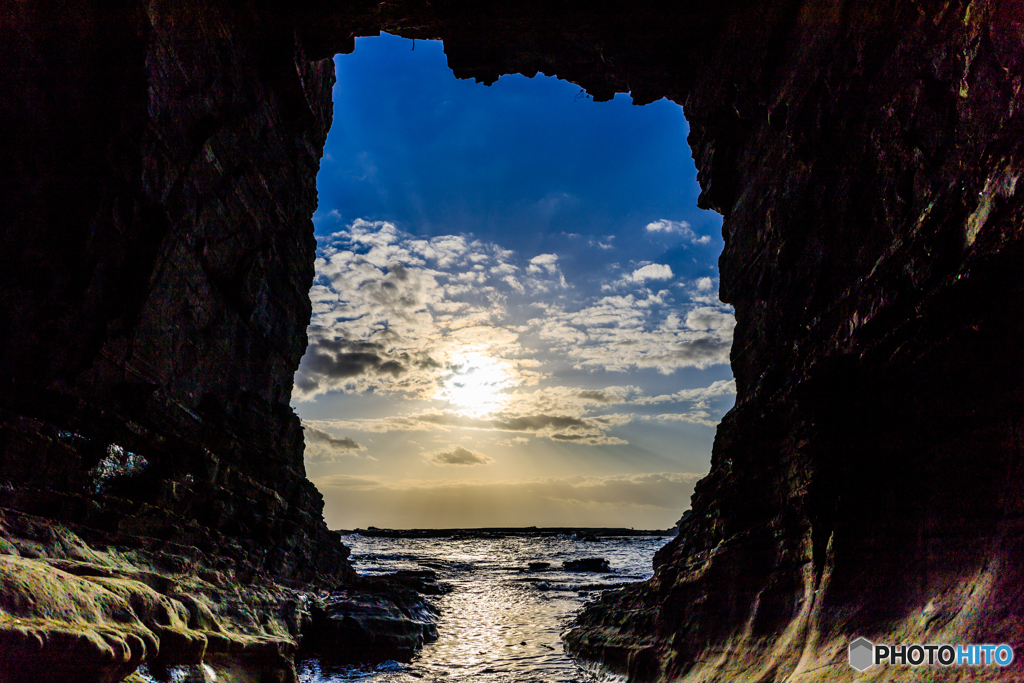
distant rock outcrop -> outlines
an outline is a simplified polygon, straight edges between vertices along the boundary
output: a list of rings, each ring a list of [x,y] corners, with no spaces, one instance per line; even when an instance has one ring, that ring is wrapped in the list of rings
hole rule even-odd
[[[583,572],[594,572],[598,573],[605,572],[610,572],[611,570],[608,560],[603,558],[581,558],[583,559],[570,560],[563,562],[563,569],[568,571]]]

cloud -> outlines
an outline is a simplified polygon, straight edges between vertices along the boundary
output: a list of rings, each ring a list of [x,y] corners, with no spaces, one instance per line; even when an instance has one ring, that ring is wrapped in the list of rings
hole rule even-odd
[[[706,410],[696,409],[687,413],[663,414],[658,415],[652,418],[661,421],[668,421],[687,422],[712,427],[718,426],[719,421],[710,419],[710,413]]]
[[[437,431],[470,430],[526,434],[555,441],[592,445],[624,445],[626,441],[608,432],[636,420],[681,420],[712,426],[718,423],[708,407],[712,399],[735,394],[735,380],[719,380],[706,387],[684,389],[672,394],[646,396],[637,386],[610,386],[599,390],[565,386],[547,387],[528,391],[518,390],[511,392],[500,410],[484,415],[467,415],[451,410],[428,410],[384,417],[358,420],[338,420],[306,421],[311,425],[339,430],[378,433],[409,431]],[[613,406],[628,406],[643,407],[661,404],[680,404],[691,403],[689,412],[667,413],[661,416],[641,415],[630,412],[603,413]],[[530,442],[525,436],[499,443],[510,446]]]
[[[630,275],[625,278],[629,282],[641,283],[650,280],[659,280],[670,279],[674,276],[671,269],[668,265],[656,264],[651,264],[642,267],[636,270]]]
[[[706,387],[701,387],[681,390],[672,394],[652,396],[643,396],[631,401],[636,405],[648,405],[662,403],[695,402],[704,403],[713,398],[728,395],[734,395],[736,391],[735,379],[719,380]]]
[[[601,287],[602,291],[608,292],[630,286],[641,285],[649,281],[668,280],[674,276],[670,266],[664,264],[648,263],[623,276],[618,280],[604,283]]]
[[[654,368],[665,374],[684,367],[702,368],[727,362],[734,321],[731,310],[709,294],[711,278],[698,279],[692,297],[700,305],[674,304],[668,291],[640,290],[626,296],[560,297],[558,306],[538,300],[529,303],[545,314],[522,325],[508,306],[509,297],[535,296],[546,291],[568,288],[553,252],[531,257],[523,269],[514,252],[461,235],[444,235],[428,239],[416,239],[388,223],[357,220],[346,230],[321,239],[316,265],[318,274],[310,294],[313,308],[308,347],[295,378],[294,400],[305,401],[328,391],[396,393],[420,399],[450,400],[450,388],[467,353],[495,359],[512,369],[504,386],[533,385],[545,376],[538,361],[531,366],[518,362],[537,352],[550,359],[560,355],[579,369],[625,371],[634,368]],[[673,277],[669,265],[646,263],[621,280],[635,286]],[[535,352],[524,347],[521,337],[524,330],[535,334],[545,347]],[[524,281],[513,274],[528,272]]]
[[[647,232],[663,233],[668,234],[677,234],[692,235],[693,233],[689,222],[685,221],[672,221],[665,219],[659,219],[648,224],[645,228]]]
[[[307,443],[320,443],[331,447],[338,450],[363,450],[362,446],[349,437],[335,437],[321,430],[311,427],[304,427],[304,433]]]
[[[616,236],[614,235],[606,235],[596,240],[592,239],[587,242],[588,246],[595,247],[604,250],[611,250],[615,248],[612,243]]]
[[[323,339],[317,341],[305,363],[306,374],[316,374],[331,379],[345,379],[375,372],[398,377],[407,370],[406,365],[396,359],[387,357],[384,345],[368,342],[352,342],[334,339]],[[403,360],[408,360],[409,356],[402,356]]]
[[[510,298],[533,296],[569,287],[558,267],[558,254],[545,253],[517,263],[515,252],[462,235],[443,235],[428,239],[413,238],[389,223],[357,220],[347,229],[320,240],[316,282],[312,288],[313,318],[308,330],[309,345],[295,378],[294,400],[305,401],[327,391],[397,393],[416,398],[445,400],[445,387],[468,352],[500,360],[529,359],[531,352],[568,360],[578,369],[624,371],[634,368],[654,368],[665,374],[684,367],[702,368],[727,362],[734,323],[731,310],[708,293],[713,285],[710,278],[698,279],[691,299],[699,305],[675,304],[668,291],[640,290],[626,296],[560,296],[558,306],[537,298],[529,303],[545,314],[522,325],[509,305]],[[619,284],[642,285],[673,277],[670,266],[662,264],[644,264],[620,280]],[[538,362],[532,367],[518,364],[505,386],[533,385],[544,376]],[[533,352],[524,347],[521,335],[528,330],[545,346]]]
[[[554,254],[541,254],[530,259],[530,264],[527,268],[527,272],[534,275],[539,274],[546,271],[549,274],[555,274],[558,272],[557,263],[558,257]]]
[[[691,310],[687,313],[686,322],[687,327],[696,330],[703,330],[726,331],[731,333],[736,324],[735,316],[728,312],[709,307],[699,307]]]
[[[629,294],[588,295],[586,290],[567,288],[557,254],[545,253],[524,260],[509,250],[459,234],[416,239],[386,222],[356,221],[348,229],[320,239],[315,283],[310,293],[314,313],[308,330],[309,344],[295,377],[293,400],[304,401],[330,391],[358,394],[372,392],[386,401],[391,397],[424,402],[409,409],[392,404],[393,415],[373,420],[317,422],[317,429],[366,432],[474,430],[524,434],[557,442],[597,446],[626,444],[614,429],[634,419],[629,413],[605,415],[614,405],[645,405],[642,391],[636,386],[573,387],[553,385],[551,366],[612,373],[651,368],[663,374],[728,363],[735,320],[731,309],[710,293],[714,281],[705,277],[678,287],[656,291],[644,285],[672,276],[669,265],[643,264],[626,277],[635,281]],[[355,453],[307,438],[309,458],[330,458]],[[702,405],[674,412],[713,425],[715,417]],[[538,297],[538,292],[559,288],[557,297]]]
[[[690,224],[686,221],[673,221],[665,219],[660,219],[647,224],[645,230],[649,233],[665,235],[679,235],[683,237],[692,244],[699,245],[706,245],[711,243],[711,237],[706,235],[702,236],[697,236]]]
[[[587,401],[591,401],[602,404],[617,403],[623,402],[623,396],[613,389],[595,390],[582,390],[577,392],[576,396],[581,399]]]
[[[524,284],[513,275],[521,268],[513,262],[514,252],[461,235],[443,235],[428,239],[415,239],[390,223],[355,220],[348,229],[319,239],[315,281],[310,293],[314,313],[308,331],[309,344],[296,375],[293,399],[304,402],[328,391],[397,393],[431,399],[467,351],[499,358],[528,356],[518,341],[519,333],[510,325],[505,303],[509,297],[528,294],[527,287],[545,289],[565,283],[552,253],[532,259],[541,271]],[[536,371],[518,369],[512,379],[527,384],[536,380]]]
[[[546,316],[529,321],[539,336],[574,361],[576,368],[622,372],[637,368],[654,368],[665,375],[685,367],[705,368],[709,366],[728,363],[735,321],[731,308],[708,296],[704,300],[717,302],[717,306],[674,306],[667,290],[657,292],[645,291],[633,295],[604,297],[583,308],[574,311],[553,305],[542,306]],[[676,312],[685,312],[685,320]]]
[[[507,275],[501,279],[519,294],[525,294],[525,289],[521,283],[512,275]]]
[[[463,466],[482,465],[492,463],[493,459],[483,454],[472,451],[457,445],[451,448],[439,450],[434,452],[429,455],[429,461],[437,465],[458,465]]]
[[[569,406],[557,413],[527,412],[523,409],[535,409],[545,407],[543,402],[524,401],[522,406],[513,406],[513,409],[482,416],[465,415],[451,410],[427,410],[409,414],[349,421],[343,420],[309,421],[320,426],[346,430],[379,433],[398,431],[450,431],[454,429],[524,433],[557,441],[570,441],[587,445],[623,445],[629,442],[606,433],[611,429],[628,423],[631,419],[629,415],[588,415],[581,405]]]
[[[407,481],[390,482],[375,478],[346,475],[334,475],[313,479],[325,498],[325,516],[330,528],[380,527],[403,528],[423,527],[450,528],[463,526],[468,518],[477,526],[500,526],[549,525],[631,527],[652,529],[671,527],[688,504],[695,483],[704,475],[700,473],[661,472],[590,477],[547,477],[502,481]]]
[[[303,425],[305,447],[305,458],[311,462],[333,462],[340,456],[352,456],[366,448],[347,436],[339,437],[334,436],[322,430],[305,423]]]

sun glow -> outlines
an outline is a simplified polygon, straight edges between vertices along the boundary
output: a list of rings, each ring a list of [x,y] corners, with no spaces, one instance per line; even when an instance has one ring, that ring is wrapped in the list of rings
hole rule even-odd
[[[451,358],[448,365],[450,372],[445,377],[434,398],[446,401],[453,405],[459,413],[469,416],[479,416],[500,410],[507,402],[509,397],[503,391],[515,384],[516,370],[513,362],[474,351],[458,353]]]

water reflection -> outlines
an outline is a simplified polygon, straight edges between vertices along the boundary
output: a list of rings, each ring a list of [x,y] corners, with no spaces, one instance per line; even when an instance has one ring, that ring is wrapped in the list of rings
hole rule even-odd
[[[353,536],[343,539],[352,549],[357,570],[364,574],[428,567],[437,571],[439,581],[451,586],[450,592],[432,598],[440,609],[439,640],[427,645],[408,665],[390,661],[378,666],[348,666],[323,670],[315,660],[300,664],[300,682],[311,683],[360,680],[375,683],[407,683],[424,680],[506,682],[543,682],[592,683],[618,679],[582,669],[564,652],[560,635],[582,603],[599,595],[599,587],[649,578],[653,553],[666,542],[666,538],[628,538],[589,543],[570,537],[478,539],[388,539]],[[608,559],[613,572],[605,574],[567,572],[560,569],[564,561],[597,556]],[[552,567],[539,571],[522,571],[531,562],[549,562]]]

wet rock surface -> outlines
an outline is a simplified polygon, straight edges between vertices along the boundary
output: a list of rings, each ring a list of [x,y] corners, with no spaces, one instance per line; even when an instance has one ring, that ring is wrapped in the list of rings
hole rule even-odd
[[[294,652],[309,622],[310,595],[266,580],[242,581],[211,570],[199,572],[169,569],[159,555],[124,546],[92,547],[70,529],[49,520],[0,509],[0,523],[4,539],[0,553],[0,679],[6,682],[53,681],[117,681],[131,675],[140,665],[159,680],[168,680],[170,669],[207,664],[224,675],[252,670],[284,680],[294,680]]]
[[[582,559],[572,560],[563,562],[563,569],[568,571],[585,572],[593,572],[598,573],[611,571],[608,560],[601,558],[584,558]]]
[[[315,656],[328,662],[407,660],[425,643],[436,638],[436,610],[421,596],[441,592],[433,572],[406,572],[353,580],[334,590],[300,589],[263,579],[243,581],[210,571],[174,571],[155,554],[121,546],[91,547],[71,530],[47,520],[0,509],[0,640],[0,682],[118,681],[140,668],[157,681],[180,680],[185,674],[201,681],[212,680],[206,669],[221,680],[294,681],[296,659]]]
[[[436,608],[422,599],[422,594],[438,594],[440,590],[433,578],[433,572],[416,572],[430,577],[409,577],[410,572],[400,572],[396,574],[361,578],[344,590],[333,592],[319,600],[312,612],[307,636],[303,639],[301,657],[318,657],[323,665],[384,661],[388,660],[407,661],[427,643],[437,639],[436,621],[438,616]]]
[[[322,498],[304,476],[301,427],[287,404],[309,321],[316,172],[331,116],[332,54],[351,51],[354,37],[379,32],[443,40],[454,75],[492,82],[502,73],[559,74],[603,100],[626,91],[640,104],[666,96],[684,106],[702,190],[700,204],[724,214],[721,298],[735,305],[738,324],[732,354],[739,396],[718,430],[710,475],[699,484],[681,534],[656,557],[657,575],[646,585],[607,593],[581,616],[566,642],[581,656],[602,661],[638,679],[850,680],[843,648],[857,634],[881,641],[1021,642],[1022,491],[1021,450],[1024,319],[1024,209],[1016,192],[1024,155],[1020,104],[1024,11],[1011,0],[906,0],[876,7],[855,2],[591,3],[232,3],[171,0],[67,5],[48,1],[7,6],[0,28],[2,182],[0,190],[0,508],[28,530],[4,530],[3,668],[46,680],[51,654],[62,648],[84,679],[116,680],[149,656],[156,637],[180,659],[208,658],[241,671],[274,670],[295,644],[296,589],[341,590],[354,579],[345,549],[322,521]],[[225,637],[193,606],[152,576],[196,577],[232,599],[211,610]],[[91,554],[117,549],[116,573]],[[982,672],[986,677],[1020,677],[1016,670]]]

